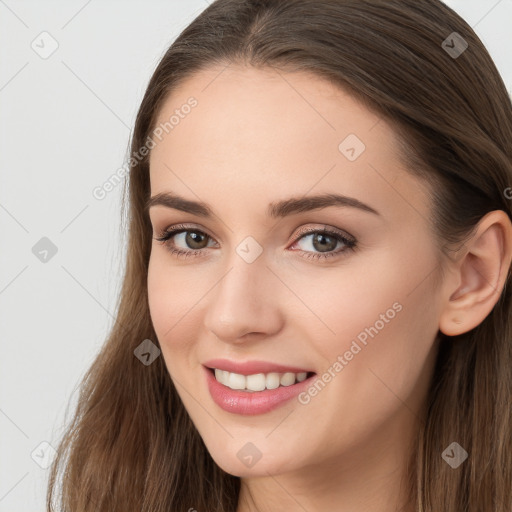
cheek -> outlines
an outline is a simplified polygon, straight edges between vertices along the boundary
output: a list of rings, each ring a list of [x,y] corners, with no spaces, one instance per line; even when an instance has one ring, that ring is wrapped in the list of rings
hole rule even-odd
[[[148,285],[148,301],[151,318],[156,332],[159,337],[166,330],[172,326],[172,320],[171,315],[175,313],[175,308],[181,302],[177,300],[178,294],[175,286],[170,288],[171,277],[166,271],[161,258],[153,256],[152,254],[149,261],[147,287]]]
[[[351,296],[339,293],[336,306],[339,310],[337,316],[334,311],[328,318],[337,334],[338,343],[329,344],[330,359],[333,364],[341,354],[343,367],[339,374],[344,376],[337,383],[347,391],[346,400],[354,406],[354,415],[362,400],[369,405],[372,413],[367,420],[385,417],[404,402],[410,401],[411,408],[417,409],[429,380],[432,362],[432,348],[438,329],[439,306],[432,285],[433,276],[429,274],[435,265],[428,260],[412,256],[407,262],[396,263],[396,258],[384,258],[365,273],[359,273],[360,279],[351,279],[349,288],[344,290]]]
[[[345,378],[363,387],[371,394],[378,378],[368,371],[372,368],[383,380],[407,393],[421,373],[438,330],[439,305],[432,284],[435,259],[427,239],[422,247],[398,246],[373,254],[367,258],[354,258],[349,271],[343,267],[332,269],[332,275],[325,275],[313,281],[296,278],[294,289],[306,304],[314,304],[313,309],[323,322],[314,319],[317,334],[310,337],[317,351],[325,362],[326,370],[338,360],[338,355],[343,357],[343,369],[338,365],[338,374],[345,373]],[[312,327],[308,327],[304,318],[303,323],[304,332],[314,333]],[[381,383],[384,393],[389,393]],[[311,321],[310,314],[306,320]]]
[[[181,369],[185,367],[183,359],[189,357],[196,345],[196,341],[200,339],[200,334],[202,327],[201,318],[205,302],[205,294],[212,285],[205,272],[189,267],[181,267],[169,260],[169,256],[160,251],[156,254],[152,254],[149,262],[147,283],[148,289],[148,300],[151,319],[162,350],[162,354],[169,370],[174,375],[179,375]]]
[[[171,335],[179,324],[180,320],[185,317],[194,305],[198,303],[205,290],[201,284],[202,280],[201,273],[192,271],[188,268],[181,267],[172,262],[162,249],[156,249],[156,253],[152,253],[149,263],[147,284],[148,288],[148,299],[151,316],[156,330]]]
[[[366,329],[377,323],[379,331],[389,330],[387,321],[392,322],[401,315],[397,310],[403,308],[397,303],[403,300],[400,283],[404,278],[403,272],[397,273],[396,266],[390,265],[393,255],[388,252],[382,251],[371,254],[351,256],[346,263],[337,267],[318,269],[312,267],[310,273],[297,273],[284,276],[283,280],[288,283],[298,298],[296,310],[292,313],[288,312],[288,317],[292,322],[301,324],[302,332],[306,333],[309,340],[326,361],[333,363],[338,354],[342,354],[350,348],[351,341],[357,337],[364,343],[365,338],[371,338]],[[385,319],[381,320],[381,314],[385,315]]]
[[[433,278],[432,271],[436,266],[435,256],[428,237],[416,238],[414,248],[407,240],[411,237],[404,236],[396,238],[385,247],[378,251],[355,255],[347,268],[340,267],[339,274],[323,280],[323,288],[312,288],[317,292],[311,294],[310,300],[314,303],[321,304],[319,311],[323,312],[323,318],[340,339],[351,339],[357,337],[364,343],[365,337],[385,338],[384,334],[397,330],[403,330],[404,336],[407,332],[413,335],[417,330],[421,333],[431,320],[426,313],[431,307],[435,292],[431,284]]]
[[[183,328],[188,311],[193,303],[195,295],[183,280],[178,269],[165,261],[165,257],[152,255],[148,267],[148,299],[150,314],[154,328],[163,350],[179,338],[178,334]]]

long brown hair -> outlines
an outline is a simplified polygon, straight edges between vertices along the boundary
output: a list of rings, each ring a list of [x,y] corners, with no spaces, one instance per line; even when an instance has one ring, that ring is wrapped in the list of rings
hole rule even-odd
[[[410,172],[432,184],[433,227],[440,253],[449,257],[451,245],[463,242],[481,218],[492,210],[504,210],[511,219],[511,202],[504,191],[512,184],[512,104],[505,86],[489,54],[471,27],[440,0],[215,0],[179,35],[160,61],[150,81],[137,116],[131,143],[132,156],[139,153],[153,131],[158,114],[169,93],[193,73],[216,64],[242,64],[279,70],[311,72],[342,87],[391,124],[400,138],[402,156]],[[235,512],[241,480],[221,470],[211,458],[172,384],[162,356],[146,367],[133,353],[146,338],[159,346],[149,315],[146,280],[153,231],[144,207],[150,192],[148,156],[131,160],[129,178],[128,242],[125,273],[114,325],[102,349],[84,377],[74,417],[67,426],[50,473],[46,509],[51,512],[59,481],[58,505],[69,512],[147,512],[182,511]],[[510,512],[512,508],[512,389],[511,270],[497,304],[481,324],[463,335],[448,337],[439,332],[440,348],[427,403],[428,414],[419,436],[411,473],[411,498],[418,512]],[[441,452],[455,440],[469,453],[469,458],[455,470],[442,460]]]

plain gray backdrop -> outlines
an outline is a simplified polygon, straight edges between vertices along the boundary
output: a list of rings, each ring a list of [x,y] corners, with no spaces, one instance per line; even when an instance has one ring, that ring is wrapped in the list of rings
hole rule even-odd
[[[120,233],[122,184],[98,200],[92,192],[125,164],[129,139],[137,110],[152,71],[178,33],[209,4],[204,0],[168,1],[28,1],[0,0],[0,166],[1,170],[0,203],[1,248],[0,299],[0,512],[44,511],[48,466],[63,430],[66,408],[70,417],[76,402],[78,385],[110,329],[124,266],[124,240]],[[445,2],[457,11],[477,32],[492,56],[510,92],[512,84],[512,0],[450,0]]]

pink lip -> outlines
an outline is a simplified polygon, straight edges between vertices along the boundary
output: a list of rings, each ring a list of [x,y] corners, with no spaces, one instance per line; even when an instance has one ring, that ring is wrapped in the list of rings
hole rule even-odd
[[[202,363],[209,368],[215,368],[233,373],[244,375],[250,375],[260,373],[272,373],[270,372],[283,373],[289,372],[296,373],[307,373],[312,370],[303,369],[296,367],[281,365],[263,361],[257,361],[237,362],[224,359],[214,359]]]
[[[206,367],[203,367],[206,377],[208,389],[215,403],[222,409],[228,412],[244,415],[253,415],[266,413],[278,407],[298,395],[308,387],[316,376],[315,373],[303,381],[289,386],[285,386],[270,390],[266,389],[262,391],[253,392],[233,390],[217,381],[212,370]]]

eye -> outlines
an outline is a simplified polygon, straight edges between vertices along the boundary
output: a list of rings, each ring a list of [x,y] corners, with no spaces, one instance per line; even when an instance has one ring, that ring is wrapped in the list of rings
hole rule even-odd
[[[186,258],[192,256],[199,256],[205,247],[206,249],[205,240],[212,238],[201,230],[194,229],[186,226],[178,225],[171,229],[164,230],[155,239],[165,245],[168,250],[174,255],[180,258]],[[176,248],[176,241],[187,246],[191,247],[191,250]]]
[[[332,257],[340,256],[340,253],[344,253],[355,250],[356,244],[356,240],[351,236],[346,236],[340,232],[324,228],[323,229],[309,230],[305,232],[301,231],[301,235],[292,246],[293,247],[306,240],[308,240],[299,251],[303,257],[310,259],[326,259]],[[339,244],[345,247],[340,250],[334,251]],[[311,252],[311,250],[318,251],[320,252]]]
[[[303,230],[299,232],[301,236],[295,240],[291,247],[295,247],[305,240],[309,239],[308,242],[303,244],[303,248],[298,251],[302,257],[309,259],[325,259],[341,255],[340,253],[344,253],[355,250],[356,244],[356,240],[351,236],[347,236],[340,232],[325,228],[321,229],[316,229]],[[165,245],[169,252],[179,258],[185,258],[199,256],[203,255],[204,251],[208,246],[208,240],[214,241],[209,235],[202,231],[189,226],[177,225],[171,229],[167,229],[161,232],[155,239]],[[339,244],[343,245],[340,250],[334,251]],[[177,244],[180,244],[186,248],[175,247]]]

